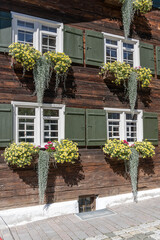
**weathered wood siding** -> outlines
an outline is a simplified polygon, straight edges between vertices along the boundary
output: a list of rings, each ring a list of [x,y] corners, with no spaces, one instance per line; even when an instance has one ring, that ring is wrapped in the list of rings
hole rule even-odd
[[[122,162],[106,161],[103,152],[99,149],[80,149],[81,157],[81,163],[75,165],[70,168],[65,165],[56,169],[52,168],[50,171],[47,192],[46,202],[65,201],[73,199],[78,199],[78,195],[93,194],[103,196],[109,196],[118,194],[131,192],[130,180],[125,178],[124,169],[124,165]],[[89,29],[106,32],[119,35],[123,35],[120,8],[113,5],[112,0],[106,3],[102,0],[90,0],[86,1],[68,0],[49,0],[45,1],[41,0],[17,0],[1,0],[0,10],[10,10],[40,17],[47,18],[77,27],[81,29]],[[106,107],[129,108],[129,104],[125,100],[123,89],[116,87],[109,82],[105,83],[98,75],[99,69],[86,66],[73,65],[67,80],[67,92],[63,92],[63,88],[60,87],[56,95],[54,91],[54,76],[49,89],[45,92],[44,103],[64,103],[68,107],[91,108],[102,108]],[[0,159],[0,209],[33,205],[38,204],[38,194],[37,175],[33,168],[19,169],[12,170],[4,163],[3,156]],[[9,103],[12,101],[19,101],[36,102],[36,96],[33,96],[34,88],[32,73],[27,73],[22,79],[22,69],[12,69],[11,64],[11,58],[6,54],[0,53],[0,103]],[[156,45],[160,45],[160,11],[154,10],[144,16],[136,16],[133,25],[132,37]],[[160,184],[160,148],[156,147],[156,155],[153,160],[140,160],[139,183],[139,190],[143,190],[159,188]],[[160,79],[154,76],[150,90],[139,91],[137,108],[152,112],[157,112],[159,115],[159,137],[160,135]],[[3,153],[3,148],[0,152]]]

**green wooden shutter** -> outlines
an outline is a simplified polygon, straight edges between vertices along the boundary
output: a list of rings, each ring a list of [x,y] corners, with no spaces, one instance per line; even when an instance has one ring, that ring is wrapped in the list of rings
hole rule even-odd
[[[143,67],[150,68],[152,70],[152,74],[156,73],[155,72],[154,59],[154,46],[151,44],[146,43],[142,42],[140,42],[140,65]]]
[[[85,136],[85,109],[75,108],[69,108],[67,107],[65,111],[65,138],[69,138],[68,139],[78,143],[78,146],[84,146],[86,145]]]
[[[160,75],[160,47],[158,46],[156,46],[156,63],[157,71],[157,75]]]
[[[107,138],[106,121],[106,112],[105,110],[97,109],[87,109],[86,112],[86,125],[87,129],[86,130],[86,134],[87,146],[99,146],[104,145]]]
[[[153,7],[156,8],[160,8],[160,0],[153,0]]]
[[[82,30],[71,27],[65,25],[64,28],[64,50],[65,54],[69,55],[69,56],[72,60],[72,62],[76,63],[83,64],[83,32]]]
[[[0,104],[0,147],[4,147],[8,146],[8,144],[12,142],[12,105],[10,104]]]
[[[86,40],[86,64],[88,65],[101,66],[104,61],[104,37],[102,33],[94,31],[88,30],[87,29],[85,34]]]
[[[6,12],[0,11],[0,52],[8,52],[8,47],[11,43],[11,14],[10,12]]]
[[[157,113],[145,112],[143,114],[143,134],[144,134],[143,138],[144,140],[146,139],[151,142],[155,145],[158,145],[158,115]]]

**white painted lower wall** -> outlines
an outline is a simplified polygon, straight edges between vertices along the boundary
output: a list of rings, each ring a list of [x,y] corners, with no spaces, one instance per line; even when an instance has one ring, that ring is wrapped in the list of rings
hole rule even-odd
[[[41,205],[29,207],[19,208],[4,210],[0,211],[0,230],[6,228],[6,224],[10,227],[17,225],[21,225],[26,223],[29,222],[40,220],[61,215],[74,213],[78,213],[78,200],[61,202],[45,205]],[[107,197],[97,197],[96,202],[96,210],[104,209],[104,208],[122,204],[133,202],[133,197],[132,193],[127,193],[129,194],[124,194]],[[160,188],[156,188],[158,189],[154,189],[145,191],[139,191],[138,194],[138,201],[140,201],[156,197],[160,197]]]

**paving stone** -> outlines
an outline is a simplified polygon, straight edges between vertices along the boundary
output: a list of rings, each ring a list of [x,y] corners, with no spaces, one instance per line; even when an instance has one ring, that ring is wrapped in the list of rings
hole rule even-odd
[[[111,232],[111,233],[104,234],[108,237],[116,237],[116,235],[115,234]]]

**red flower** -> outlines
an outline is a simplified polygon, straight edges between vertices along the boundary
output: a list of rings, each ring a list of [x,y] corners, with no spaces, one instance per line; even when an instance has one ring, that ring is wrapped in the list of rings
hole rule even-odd
[[[48,144],[51,144],[53,142],[49,141],[48,140]]]
[[[55,147],[51,147],[52,150],[55,150]]]
[[[129,145],[129,143],[125,140],[123,140],[123,143]]]

